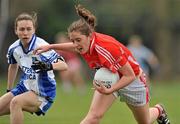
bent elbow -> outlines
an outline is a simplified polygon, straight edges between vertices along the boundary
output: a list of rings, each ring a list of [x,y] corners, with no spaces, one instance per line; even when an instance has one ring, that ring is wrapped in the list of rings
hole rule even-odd
[[[64,70],[67,70],[69,68],[67,64],[64,65]]]
[[[130,78],[132,82],[133,81],[136,80],[136,76],[134,75],[133,74]]]
[[[60,70],[65,71],[68,69],[68,65],[67,64],[63,62],[62,64],[61,62]]]
[[[53,69],[55,70],[64,71],[68,69],[68,66],[65,62],[61,61],[60,62],[53,64]]]

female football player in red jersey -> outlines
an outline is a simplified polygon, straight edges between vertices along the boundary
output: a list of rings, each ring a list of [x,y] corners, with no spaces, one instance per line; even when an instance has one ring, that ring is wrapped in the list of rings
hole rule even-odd
[[[99,124],[101,119],[105,113],[111,106],[117,98],[113,94],[113,92],[118,91],[118,96],[119,94],[121,100],[125,102],[132,112],[138,124],[150,124],[157,120],[159,124],[170,124],[169,119],[168,121],[167,115],[162,105],[157,104],[153,107],[149,108],[149,92],[146,83],[145,75],[139,65],[134,58],[129,50],[122,44],[112,37],[107,35],[95,32],[96,21],[96,17],[88,10],[80,5],[76,6],[76,10],[78,14],[81,18],[71,24],[68,30],[69,37],[72,43],[56,44],[47,45],[39,48],[34,51],[37,54],[46,51],[50,49],[61,50],[70,50],[68,51],[74,50],[81,54],[88,64],[90,68],[96,68],[105,67],[114,72],[118,72],[121,78],[118,82],[111,86],[111,88],[107,88],[102,85],[98,86],[93,82],[95,89],[94,94],[91,105],[89,111],[86,116],[81,122],[81,124]]]

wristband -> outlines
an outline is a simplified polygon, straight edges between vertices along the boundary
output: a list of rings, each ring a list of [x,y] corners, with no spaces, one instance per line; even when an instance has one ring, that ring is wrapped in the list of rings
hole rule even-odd
[[[6,91],[7,93],[11,91],[12,90],[7,89]]]

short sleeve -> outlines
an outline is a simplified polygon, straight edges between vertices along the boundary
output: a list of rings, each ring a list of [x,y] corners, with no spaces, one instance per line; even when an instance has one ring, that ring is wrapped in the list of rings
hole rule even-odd
[[[102,65],[108,68],[113,72],[115,72],[119,70],[127,61],[127,58],[124,53],[122,49],[118,46],[111,44],[113,45],[103,46],[96,45],[95,48],[98,54],[99,58],[100,61]]]
[[[14,56],[15,47],[13,48],[9,48],[6,56],[7,58],[8,64],[16,64],[17,62]]]
[[[40,55],[41,61],[47,62],[51,63],[56,62],[59,60],[64,61],[64,58],[53,50],[48,50],[50,51],[45,52]]]
[[[46,52],[41,53],[39,56],[41,61],[48,63],[51,63],[56,62],[60,60],[64,61],[63,60],[65,59],[54,50],[52,49]],[[37,48],[44,45],[46,45],[50,44],[43,39],[38,37],[36,43],[36,48]]]

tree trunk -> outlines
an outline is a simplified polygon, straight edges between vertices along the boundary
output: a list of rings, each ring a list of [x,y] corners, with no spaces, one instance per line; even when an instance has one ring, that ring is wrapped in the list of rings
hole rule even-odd
[[[168,1],[164,0],[153,0],[154,11],[155,21],[156,22],[154,30],[156,45],[156,49],[160,59],[161,68],[161,72],[160,77],[162,79],[167,79],[172,77],[173,76],[172,63],[173,65],[172,56],[172,38],[171,33],[168,27],[169,14],[168,13]]]

